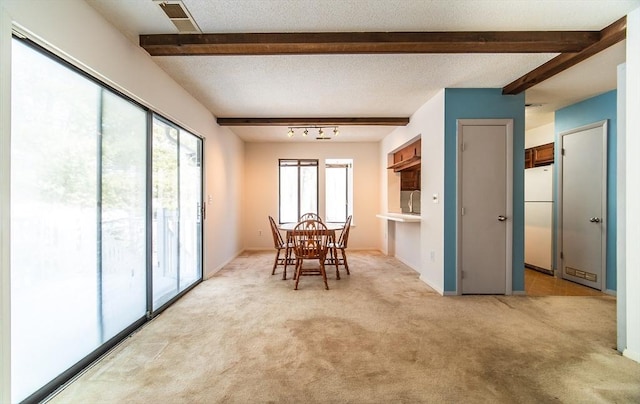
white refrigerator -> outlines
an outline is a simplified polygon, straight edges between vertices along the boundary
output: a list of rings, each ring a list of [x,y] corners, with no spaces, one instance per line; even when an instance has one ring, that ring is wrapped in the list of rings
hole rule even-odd
[[[547,271],[553,271],[553,188],[553,164],[544,166],[525,169],[525,265]]]

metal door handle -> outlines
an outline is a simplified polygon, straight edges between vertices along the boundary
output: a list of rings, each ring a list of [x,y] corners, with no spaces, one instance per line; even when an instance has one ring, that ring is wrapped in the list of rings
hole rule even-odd
[[[501,215],[498,216],[498,221],[501,221],[502,222],[506,220],[507,218],[505,216]]]
[[[589,219],[590,222],[594,223],[598,223],[602,220],[601,219],[597,217],[593,217]]]

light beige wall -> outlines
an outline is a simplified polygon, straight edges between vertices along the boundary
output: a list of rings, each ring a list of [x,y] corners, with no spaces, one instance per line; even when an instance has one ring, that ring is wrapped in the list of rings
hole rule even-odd
[[[10,87],[10,56],[11,22],[9,16],[0,5],[0,403],[10,403],[11,337],[11,326],[10,309],[11,301],[10,290],[10,205],[10,123],[11,110]]]
[[[380,198],[380,186],[377,175],[380,165],[378,158],[378,143],[295,143],[280,142],[276,143],[245,143],[245,167],[244,196],[242,207],[244,220],[243,237],[246,249],[253,250],[274,248],[268,221],[269,214],[278,222],[278,158],[310,158],[319,159],[319,212],[323,216],[324,208],[324,160],[331,158],[353,158],[354,192],[354,224],[350,232],[349,249],[380,249],[378,234],[378,220],[375,216],[379,209],[378,202]]]
[[[414,123],[423,131],[422,144],[422,155],[423,162],[421,210],[423,218],[421,231],[422,239],[422,260],[421,279],[440,293],[444,293],[444,209],[445,203],[455,203],[455,199],[447,202],[444,191],[444,176],[445,172],[444,159],[445,142],[444,101],[444,90],[442,90],[414,114]],[[434,195],[438,197],[434,202]]]
[[[540,145],[554,142],[555,138],[554,123],[552,122],[532,129],[526,130],[525,135],[525,148],[535,147]]]
[[[204,242],[204,279],[208,278],[237,256],[243,249],[242,221],[244,216],[239,201],[243,200],[244,166],[244,142],[226,128],[221,128],[215,125],[213,135],[205,138],[205,171],[204,198],[206,206],[206,212]]]
[[[640,171],[640,161],[634,153],[640,149],[640,120],[638,113],[640,109],[640,48],[640,7],[627,15],[626,84],[626,126],[625,130],[626,146],[626,241],[626,255],[625,259],[626,271],[626,340],[627,346],[623,353],[628,357],[640,363],[640,251],[637,247],[640,243],[640,213],[637,208],[640,204],[640,183],[636,177]]]
[[[414,113],[406,127],[400,127],[382,140],[379,159],[386,164],[389,154],[409,142],[417,136],[421,138],[421,210],[422,222],[418,224],[389,222],[383,221],[379,227],[381,243],[385,246],[388,238],[397,244],[390,247],[396,257],[421,273],[421,279],[441,294],[444,289],[444,205],[445,201],[444,188],[444,90],[441,90]],[[392,202],[395,197],[392,193],[399,190],[396,179],[382,166],[380,176],[382,183],[381,206],[383,210],[394,210]],[[434,203],[433,195],[437,195],[437,203]],[[417,232],[415,226],[421,226]]]

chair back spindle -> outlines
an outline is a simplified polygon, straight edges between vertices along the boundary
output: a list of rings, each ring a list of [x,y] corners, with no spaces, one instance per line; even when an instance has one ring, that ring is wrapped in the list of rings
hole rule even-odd
[[[351,214],[347,219],[345,223],[345,225],[338,239],[338,245],[341,245],[343,248],[347,248],[348,240],[350,229],[352,218]]]
[[[300,216],[299,221],[300,222],[302,222],[308,220],[316,220],[322,222],[322,221],[321,217],[317,214],[312,212],[308,212]]]

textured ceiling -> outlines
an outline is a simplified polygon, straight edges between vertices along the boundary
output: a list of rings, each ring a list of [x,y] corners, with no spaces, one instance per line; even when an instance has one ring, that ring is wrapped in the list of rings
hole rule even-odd
[[[155,62],[218,117],[351,117],[410,116],[440,89],[462,87],[500,88],[555,56],[551,54],[527,54],[413,55],[313,55],[291,56],[188,56],[154,57]],[[640,0],[491,0],[228,0],[182,0],[204,33],[265,32],[416,31],[577,30],[600,30],[640,5]],[[626,59],[623,42],[526,91],[527,102],[540,103],[544,106],[527,112],[527,127],[535,127],[551,121],[555,109],[614,88],[616,84],[616,66]],[[85,0],[136,44],[139,34],[176,33],[176,29],[153,0]],[[269,127],[231,127],[233,131],[247,141],[299,141],[302,137],[286,138],[287,128]],[[341,135],[333,141],[362,141],[379,140],[395,128],[391,127],[341,127]]]

